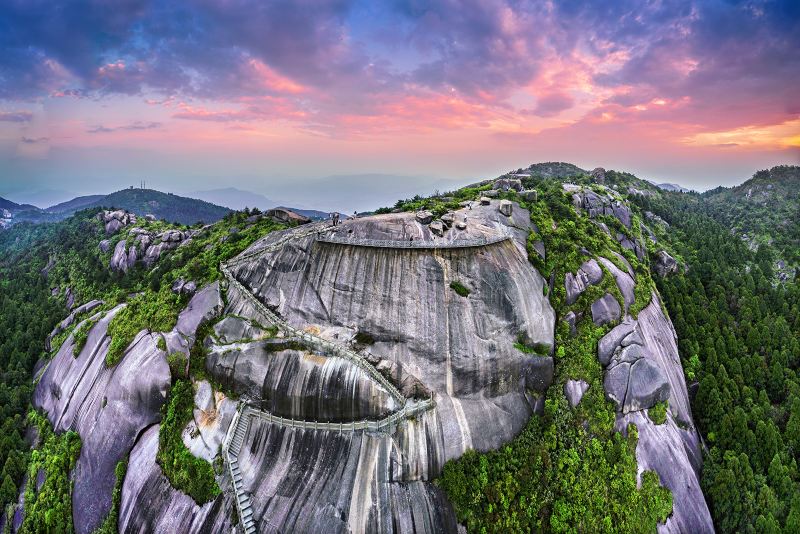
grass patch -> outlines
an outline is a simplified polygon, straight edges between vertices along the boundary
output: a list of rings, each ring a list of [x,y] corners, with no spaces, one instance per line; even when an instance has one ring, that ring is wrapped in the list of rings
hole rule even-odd
[[[545,356],[549,355],[551,348],[549,345],[542,343],[528,344],[528,343],[524,334],[520,333],[516,341],[513,346],[522,352],[528,354],[532,354],[540,356]]]
[[[73,357],[77,358],[85,346],[90,331],[98,321],[89,319],[81,324],[78,328],[76,328],[73,334]]]
[[[179,310],[185,299],[171,292],[168,286],[164,285],[159,292],[146,291],[129,300],[127,306],[118,312],[109,325],[108,332],[112,339],[106,358],[106,364],[110,367],[116,365],[121,359],[125,351],[138,333],[144,329],[161,332],[169,331],[175,326]]]
[[[178,380],[170,390],[169,399],[162,409],[162,421],[159,432],[159,449],[157,455],[157,461],[172,486],[190,496],[196,503],[201,505],[212,500],[220,494],[220,489],[215,480],[213,468],[211,464],[192,455],[181,439],[181,433],[193,416],[194,392],[191,380]]]
[[[668,401],[663,401],[658,403],[652,407],[648,409],[648,415],[653,422],[657,425],[665,424],[668,407]]]
[[[470,290],[458,281],[452,281],[448,286],[455,291],[458,295],[462,297],[466,297],[470,294]]]
[[[184,352],[176,351],[171,353],[167,356],[167,360],[173,381],[182,378],[187,378],[187,371],[188,357]]]

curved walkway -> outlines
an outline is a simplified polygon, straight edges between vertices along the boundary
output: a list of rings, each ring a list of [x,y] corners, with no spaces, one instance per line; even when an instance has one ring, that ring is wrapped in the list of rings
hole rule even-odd
[[[507,240],[511,238],[510,234],[504,233],[495,236],[487,237],[483,236],[473,238],[448,240],[380,240],[364,238],[354,238],[346,236],[341,236],[337,234],[327,235],[320,235],[316,240],[326,243],[344,244],[354,246],[381,248],[414,249],[445,249],[468,248],[485,246]]]
[[[402,408],[378,421],[365,420],[342,423],[335,423],[289,419],[253,408],[247,401],[241,402],[227,432],[223,445],[235,495],[237,508],[245,534],[255,533],[256,529],[250,497],[243,487],[243,477],[237,460],[253,417],[258,418],[273,424],[291,428],[340,432],[357,432],[361,431],[390,432],[400,421],[413,417],[434,407],[436,402],[431,398],[419,401],[405,398],[395,386],[361,355],[352,350],[295,328],[267,307],[232,274],[231,268],[281,248],[290,241],[314,235],[321,242],[373,247],[419,249],[437,249],[479,247],[503,241],[512,237],[506,233],[494,237],[435,242],[431,241],[410,241],[355,239],[322,235],[332,231],[333,227],[316,227],[303,231],[289,234],[264,247],[248,253],[243,253],[220,267],[230,287],[234,287],[270,323],[278,327],[284,334],[297,338],[321,354],[343,358],[358,366],[385,388]]]

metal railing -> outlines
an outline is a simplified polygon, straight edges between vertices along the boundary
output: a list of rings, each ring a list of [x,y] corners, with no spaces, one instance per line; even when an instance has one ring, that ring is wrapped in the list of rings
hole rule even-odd
[[[510,239],[511,235],[507,233],[503,233],[494,236],[447,240],[382,240],[344,236],[337,234],[318,236],[316,241],[326,243],[379,248],[414,249],[448,249],[482,247]]]
[[[337,356],[347,360],[356,365],[379,383],[395,400],[400,405],[404,404],[405,398],[395,386],[371,364],[356,352],[293,327],[266,306],[240,283],[227,269],[223,268],[223,272],[231,287],[235,287],[267,321],[276,326],[287,336],[294,337],[314,350],[330,356]]]
[[[278,327],[287,337],[292,337],[319,353],[345,359],[356,365],[381,385],[402,408],[379,420],[363,420],[340,423],[299,420],[279,416],[255,408],[247,401],[240,402],[223,442],[223,450],[227,461],[242,529],[247,534],[257,532],[249,495],[244,491],[242,475],[237,461],[252,418],[256,418],[289,428],[341,432],[357,432],[361,431],[386,432],[394,428],[398,423],[435,407],[434,397],[422,400],[406,399],[392,383],[361,355],[352,350],[293,327],[263,303],[234,276],[231,269],[251,260],[277,250],[291,241],[314,235],[317,241],[330,243],[372,247],[414,249],[436,249],[477,247],[489,245],[510,239],[511,235],[506,232],[493,236],[447,241],[416,241],[378,240],[322,235],[335,229],[331,227],[316,226],[305,231],[288,233],[274,242],[256,250],[242,254],[220,266],[230,288],[234,288],[270,323]]]

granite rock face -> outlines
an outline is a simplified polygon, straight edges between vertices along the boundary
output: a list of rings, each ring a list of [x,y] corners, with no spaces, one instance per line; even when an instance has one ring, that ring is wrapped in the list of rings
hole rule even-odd
[[[605,375],[604,386],[607,397],[615,403],[618,410],[624,413],[641,410],[652,407],[657,403],[668,399],[670,394],[670,385],[657,365],[645,357],[640,346],[635,344],[619,349],[611,360]]]
[[[77,533],[91,533],[100,525],[110,511],[116,464],[133,448],[145,430],[153,431],[157,449],[157,424],[171,379],[165,351],[157,347],[163,336],[169,350],[189,351],[198,324],[221,310],[222,305],[217,284],[212,284],[197,293],[180,316],[175,330],[162,334],[142,330],[126,349],[120,362],[110,368],[104,363],[111,340],[107,334],[109,323],[125,305],[120,305],[106,313],[98,313],[85,320],[96,320],[80,353],[73,358],[73,337],[69,336],[42,374],[33,395],[33,405],[45,411],[56,432],[73,430],[78,432],[83,443],[73,475],[74,485],[72,498],[74,523]],[[160,494],[147,493],[147,500],[139,501],[124,489],[139,476],[162,476],[152,453],[149,469],[129,468],[122,494],[123,510],[128,502],[136,505],[127,513],[136,517],[130,530],[152,531],[150,527],[169,520],[183,499],[192,500],[171,489],[171,496],[160,486],[144,485],[138,489],[145,492],[160,489]],[[195,411],[195,424],[200,432],[200,443],[192,443],[199,457],[215,457],[235,408],[234,402],[215,396],[213,409]],[[216,509],[221,514],[218,525],[225,524],[228,516],[221,500]],[[155,508],[154,503],[163,504],[165,509]],[[209,532],[219,531],[210,527]]]
[[[513,346],[521,332],[532,345],[553,346],[554,313],[543,292],[544,281],[529,263],[525,246],[530,223],[527,211],[516,206],[510,219],[499,213],[497,201],[457,212],[457,218],[468,218],[467,230],[450,230],[443,239],[460,239],[511,232],[513,239],[474,249],[400,250],[315,242],[311,237],[289,243],[280,250],[236,268],[234,275],[265,303],[273,307],[297,328],[336,326],[368,333],[375,341],[369,351],[397,364],[396,383],[407,373],[419,378],[428,390],[435,392],[442,417],[448,458],[456,457],[469,448],[484,450],[501,445],[521,429],[531,412],[524,387],[533,356],[521,353]],[[432,239],[429,228],[406,214],[390,214],[343,222],[339,231],[353,237],[423,241]],[[473,289],[467,298],[456,295],[448,286],[454,279]],[[229,295],[232,313],[248,316],[237,310],[235,296]],[[485,432],[485,424],[499,425],[498,432]],[[263,247],[257,242],[251,249]]]
[[[88,340],[76,359],[72,354],[73,344],[71,335],[49,364],[35,390],[33,398],[33,406],[45,410],[56,431],[75,430],[80,434],[82,442],[81,452],[74,471],[73,512],[75,527],[78,533],[91,533],[104,519],[111,507],[111,498],[115,480],[114,470],[116,465],[133,445],[137,436],[143,429],[159,420],[159,411],[170,383],[170,375],[164,352],[157,348],[157,335],[141,332],[127,350],[121,362],[111,369],[105,366],[105,357],[111,339],[106,334],[109,322],[121,309],[122,305],[103,315],[89,332]]]
[[[660,533],[714,532],[712,520],[699,484],[699,476],[702,460],[699,438],[693,424],[687,389],[677,347],[677,337],[670,321],[662,312],[658,296],[653,294],[651,302],[635,319],[628,317],[601,339],[598,345],[598,358],[607,369],[604,384],[605,394],[616,403],[618,408],[616,426],[619,431],[625,432],[629,423],[637,424],[639,436],[636,454],[639,471],[651,469],[657,472],[663,485],[673,492],[673,514],[658,529]],[[644,409],[661,400],[669,402],[666,424],[656,425],[645,414]]]
[[[319,242],[310,237],[291,241],[276,251],[233,267],[233,275],[263,302],[296,327],[341,344],[359,334],[370,339],[368,360],[399,386],[412,382],[435,397],[436,407],[400,424],[387,433],[343,433],[286,428],[259,419],[251,423],[239,460],[260,528],[274,527],[287,531],[380,532],[393,531],[455,532],[456,526],[452,509],[430,480],[439,474],[443,463],[469,449],[488,450],[505,444],[524,427],[534,408],[527,389],[542,391],[552,382],[553,359],[521,352],[513,346],[521,334],[532,346],[553,347],[554,313],[543,293],[544,281],[527,260],[526,241],[530,224],[528,212],[515,205],[509,217],[499,212],[500,201],[488,201],[454,213],[456,221],[467,219],[463,229],[455,225],[436,242],[511,233],[512,239],[482,247],[427,250],[382,248]],[[263,401],[267,410],[321,420],[376,418],[399,409],[376,381],[348,362],[290,347],[284,338],[239,342],[233,341],[241,326],[226,325],[228,347],[211,340],[207,368],[217,380]],[[343,222],[337,232],[354,238],[422,242],[435,239],[430,228],[409,214],[389,214]],[[258,314],[239,292],[229,287],[227,314],[258,320]],[[472,290],[467,297],[459,296],[448,286],[455,279]],[[252,245],[254,251],[281,237],[278,233]],[[280,457],[266,452],[284,450]]]
[[[224,492],[213,501],[199,507],[191,497],[173,488],[162,472],[156,461],[159,425],[152,425],[142,434],[130,454],[128,470],[123,485],[119,521],[119,532],[215,533],[232,531],[231,511],[235,508],[232,492]]]
[[[344,359],[318,356],[305,351],[288,348],[292,344],[282,339],[267,340],[229,345],[211,345],[206,361],[206,369],[217,381],[237,393],[259,401],[260,408],[283,417],[308,420],[337,422],[367,419],[379,419],[400,408],[395,401],[381,386],[358,367]]]

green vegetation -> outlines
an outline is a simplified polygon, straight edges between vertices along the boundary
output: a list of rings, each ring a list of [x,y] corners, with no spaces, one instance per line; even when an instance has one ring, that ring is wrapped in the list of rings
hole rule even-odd
[[[663,194],[657,199],[637,199],[642,207],[653,211],[670,223],[667,242],[689,266],[688,272],[657,280],[677,332],[679,349],[688,380],[700,382],[693,406],[694,420],[710,449],[704,461],[701,483],[719,532],[800,532],[800,475],[797,464],[800,447],[800,294],[796,283],[777,284],[773,267],[777,252],[766,244],[753,251],[741,239],[731,237],[731,215],[720,216],[719,208],[694,194]],[[769,223],[758,231],[777,235],[782,229]],[[768,191],[766,182],[759,182],[763,191]]]
[[[37,359],[51,357],[44,350],[44,342],[50,331],[69,313],[64,304],[64,292],[69,286],[78,304],[96,298],[105,300],[109,305],[128,301],[127,308],[120,311],[110,330],[114,345],[109,364],[115,364],[137,332],[147,327],[157,331],[172,326],[183,301],[167,291],[178,277],[196,281],[199,287],[220,277],[219,263],[239,253],[257,239],[274,230],[285,227],[265,218],[248,221],[253,212],[230,212],[218,223],[202,230],[180,248],[166,252],[151,269],[138,265],[124,274],[112,272],[108,269],[109,253],[100,253],[98,243],[107,237],[96,215],[99,210],[95,208],[82,211],[61,222],[40,224],[21,223],[0,232],[0,436],[0,510],[16,501],[28,461],[28,447],[22,437],[25,433],[26,418],[33,386],[31,378]],[[140,218],[136,225],[150,231],[159,231],[173,227],[162,221],[150,222]],[[72,332],[68,330],[52,341],[54,352]],[[127,227],[111,238],[112,242],[129,238]],[[51,295],[51,288],[61,288],[57,295]],[[42,272],[48,264],[50,268],[46,277]],[[201,363],[192,369],[203,368]]]
[[[540,343],[536,343],[532,345],[528,344],[527,340],[524,333],[520,333],[517,340],[514,344],[514,347],[524,353],[545,356],[549,355],[551,346]]]
[[[658,425],[664,424],[666,421],[667,412],[668,408],[668,401],[663,401],[658,403],[652,407],[648,411],[648,415],[653,422]]]
[[[800,266],[800,166],[783,165],[757,172],[752,178],[741,185],[730,189],[718,188],[707,192],[702,195],[710,215],[740,237],[744,237],[755,246],[768,244],[774,251],[777,259],[781,259],[791,268]]]
[[[491,184],[487,184],[475,187],[469,187],[450,192],[442,193],[437,193],[430,197],[423,197],[418,195],[410,199],[400,200],[395,204],[394,208],[381,208],[375,211],[376,214],[381,214],[390,213],[394,210],[405,211],[413,211],[428,210],[432,212],[435,217],[440,217],[449,211],[455,210],[459,208],[459,203],[468,200],[473,200],[484,190],[490,189]]]
[[[448,286],[455,291],[458,295],[462,297],[466,297],[470,294],[470,290],[458,281],[453,280]]]
[[[81,440],[77,433],[70,431],[60,435],[54,434],[47,418],[37,412],[31,411],[28,416],[29,423],[38,429],[40,446],[32,451],[28,469],[28,483],[25,490],[25,516],[20,532],[24,534],[44,532],[74,532],[72,517],[72,489],[71,472],[77,461],[81,446]]]
[[[73,333],[73,356],[77,358],[87,342],[89,333],[92,328],[96,323],[96,320],[87,319],[76,328]]]
[[[644,472],[641,488],[637,488],[637,467],[635,454],[638,432],[632,424],[627,430],[627,438],[614,430],[615,413],[613,405],[605,399],[602,381],[603,372],[597,357],[597,342],[611,327],[596,327],[585,312],[574,337],[570,335],[568,326],[560,320],[556,331],[555,380],[545,395],[544,416],[532,418],[519,436],[499,450],[486,453],[469,452],[458,460],[446,463],[442,477],[437,482],[453,502],[458,517],[470,532],[654,532],[658,523],[666,520],[672,509],[672,493],[662,487],[655,472]],[[560,318],[569,310],[588,312],[591,302],[608,292],[622,302],[622,296],[610,273],[605,270],[599,285],[590,286],[573,305],[567,306],[564,282],[566,273],[576,271],[587,258],[601,255],[619,263],[611,251],[620,251],[619,245],[583,214],[576,213],[558,181],[536,178],[535,187],[539,192],[537,202],[523,202],[514,192],[504,193],[503,197],[519,201],[531,211],[531,218],[537,229],[529,238],[529,258],[544,277],[556,280],[550,300]],[[650,302],[650,291],[654,286],[647,266],[630,254],[626,254],[642,287],[640,309]],[[590,386],[577,408],[570,408],[562,391],[567,379],[584,379]],[[550,347],[530,347],[522,336],[514,346],[526,353],[548,354]],[[542,240],[547,251],[546,260],[537,253],[533,244]],[[616,219],[604,218],[609,227],[614,228]],[[574,181],[589,182],[586,176],[575,176]]]
[[[116,534],[118,531],[118,525],[121,502],[121,492],[128,466],[128,460],[127,458],[117,463],[115,470],[115,484],[112,496],[112,507],[102,525],[95,530],[93,534]]]
[[[179,351],[168,354],[167,359],[173,380],[187,377],[187,370],[188,358],[186,354]]]
[[[201,504],[211,501],[221,492],[214,478],[213,468],[211,464],[192,455],[181,439],[181,431],[193,417],[194,395],[192,383],[188,380],[178,380],[172,387],[167,401],[162,410],[162,421],[159,431],[159,450],[157,454],[157,460],[165,475],[173,486],[192,497],[196,503]]]
[[[110,323],[108,329],[108,334],[112,338],[106,358],[106,364],[110,367],[115,365],[119,362],[127,348],[141,330],[146,328],[151,331],[160,332],[170,331],[175,325],[179,311],[185,303],[185,298],[172,292],[165,283],[157,293],[145,292],[128,300],[127,306],[117,313]]]

